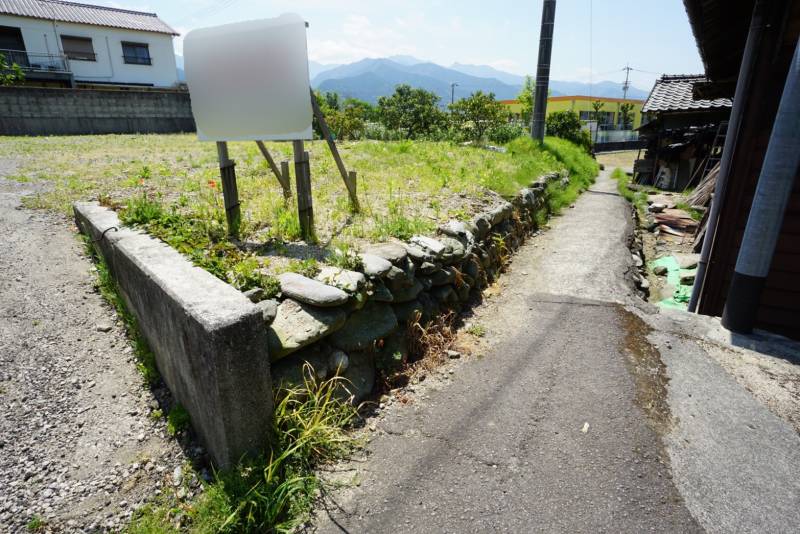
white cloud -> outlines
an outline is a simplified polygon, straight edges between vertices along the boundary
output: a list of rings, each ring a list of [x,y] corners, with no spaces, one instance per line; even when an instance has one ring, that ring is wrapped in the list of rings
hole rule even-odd
[[[524,70],[517,61],[510,59],[501,59],[493,61],[486,63],[490,66],[494,68],[502,71],[509,72],[517,74],[524,74]]]
[[[341,38],[331,39],[321,39],[309,38],[309,59],[323,63],[347,63],[370,57],[374,58],[400,54],[417,54],[417,48],[409,43],[412,41],[403,31],[399,31],[397,21],[393,27],[387,26],[377,26],[367,17],[363,15],[349,15],[342,24]]]

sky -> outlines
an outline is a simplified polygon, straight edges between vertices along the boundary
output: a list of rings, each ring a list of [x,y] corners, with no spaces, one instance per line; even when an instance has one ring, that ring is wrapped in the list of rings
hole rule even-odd
[[[191,29],[251,19],[274,17],[286,12],[299,12],[309,23],[309,59],[325,64],[351,62],[368,57],[410,55],[446,66],[453,63],[482,64],[518,74],[535,73],[542,0],[134,0],[81,0],[87,3],[154,12],[183,35]],[[635,68],[630,77],[635,86],[648,90],[661,73],[678,74],[702,73],[703,69],[681,0],[560,0],[557,5],[551,76],[555,80],[594,82],[605,80],[620,82],[624,80],[626,63]],[[176,40],[176,51],[182,54],[182,37]]]

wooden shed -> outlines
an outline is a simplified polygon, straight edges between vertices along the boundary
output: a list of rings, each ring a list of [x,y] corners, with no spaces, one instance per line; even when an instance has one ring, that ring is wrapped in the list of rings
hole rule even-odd
[[[725,185],[718,185],[712,204],[718,204],[718,218],[712,234],[707,236],[704,275],[698,274],[691,307],[702,314],[718,316],[723,314],[729,294],[745,232],[782,97],[800,33],[800,2],[789,0],[684,0],[685,5],[705,68],[708,82],[695,85],[695,98],[735,98],[731,124],[739,106],[737,131],[728,133],[730,139],[725,149],[730,160]],[[800,339],[800,174],[795,169],[794,182],[777,239],[777,244],[762,285],[753,301],[755,327]]]

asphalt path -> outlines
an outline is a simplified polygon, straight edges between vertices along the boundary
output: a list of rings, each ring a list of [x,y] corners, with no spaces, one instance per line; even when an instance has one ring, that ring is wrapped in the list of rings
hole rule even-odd
[[[689,512],[675,486],[659,430],[659,420],[642,407],[641,398],[649,386],[638,382],[635,370],[638,347],[646,346],[645,331],[621,304],[630,298],[631,257],[626,245],[632,227],[625,203],[615,192],[615,185],[604,171],[596,184],[560,217],[554,219],[550,230],[520,250],[499,294],[477,310],[475,320],[488,325],[489,335],[498,340],[487,353],[456,366],[452,380],[427,385],[418,403],[396,404],[379,422],[365,456],[342,467],[357,484],[327,495],[317,525],[319,532],[693,532],[702,530]]]

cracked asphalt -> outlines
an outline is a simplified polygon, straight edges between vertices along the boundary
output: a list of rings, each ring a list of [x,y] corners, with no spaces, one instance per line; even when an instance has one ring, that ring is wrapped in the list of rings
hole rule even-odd
[[[551,221],[551,229],[531,240],[515,254],[511,267],[466,321],[484,326],[487,335],[470,357],[452,362],[403,393],[410,401],[388,403],[365,433],[369,441],[362,455],[330,468],[322,475],[331,483],[323,496],[311,530],[324,533],[605,532],[799,532],[800,523],[800,344],[768,335],[736,336],[722,329],[717,319],[658,309],[635,297],[632,287],[633,262],[627,244],[633,230],[628,208],[606,171],[575,205]]]
[[[702,531],[689,512],[673,482],[667,457],[653,421],[637,405],[637,381],[630,371],[630,336],[643,336],[642,332],[631,332],[620,302],[630,299],[631,256],[626,245],[631,226],[625,202],[615,194],[615,185],[604,172],[593,187],[552,224],[552,229],[520,249],[499,293],[477,309],[473,320],[487,326],[487,337],[496,341],[480,357],[457,363],[452,379],[424,383],[417,393],[419,400],[408,405],[395,404],[379,422],[365,456],[341,467],[336,477],[359,484],[328,494],[316,525],[320,532],[688,532]]]

